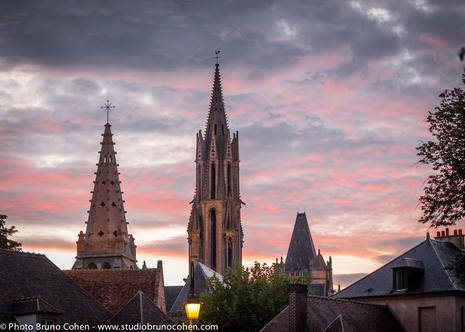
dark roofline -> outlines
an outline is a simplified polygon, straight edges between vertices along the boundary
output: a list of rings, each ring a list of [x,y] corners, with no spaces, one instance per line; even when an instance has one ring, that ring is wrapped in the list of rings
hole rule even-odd
[[[40,257],[46,257],[46,255],[39,253],[32,252],[28,252],[20,250],[4,249],[0,249],[0,253],[3,254],[23,255],[28,256],[35,257],[39,256]]]
[[[400,292],[389,294],[377,295],[355,296],[351,296],[350,299],[354,299],[373,298],[378,298],[400,296],[420,295],[435,294],[439,294],[437,295],[448,293],[455,293],[464,294],[465,296],[465,290],[453,289],[449,290],[443,290],[418,292],[398,293]],[[334,298],[332,297],[338,294],[338,293],[335,294],[329,297],[330,298],[335,300],[338,299],[347,299],[342,297],[340,298]]]
[[[328,297],[333,298],[343,292],[349,288],[367,278],[376,272],[382,269],[396,260],[401,256],[406,254],[412,251],[427,241],[431,241],[431,240],[428,236],[426,239],[415,246],[406,251],[407,252],[402,253],[383,265],[377,269],[369,273],[360,279],[351,284],[339,292]],[[439,259],[436,252],[436,257]],[[356,297],[352,297],[350,298],[354,298]],[[385,296],[387,295],[382,295]]]

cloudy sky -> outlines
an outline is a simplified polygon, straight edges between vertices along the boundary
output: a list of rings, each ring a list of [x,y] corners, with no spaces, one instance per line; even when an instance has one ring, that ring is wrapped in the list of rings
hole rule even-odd
[[[460,85],[461,65],[456,54],[465,41],[463,26],[465,7],[462,1],[243,1],[0,1],[0,213],[8,215],[8,225],[16,225],[25,250],[43,252],[62,268],[70,268],[74,260],[78,232],[84,229],[105,116],[99,107],[109,98],[117,107],[111,118],[130,230],[136,238],[139,260],[154,268],[158,259],[163,260],[166,284],[180,284],[187,271],[187,225],[194,188],[195,133],[205,127],[214,70],[214,50],[221,49],[220,69],[230,129],[240,131],[241,189],[243,198],[244,262],[248,266],[254,261],[271,262],[277,257],[285,257],[297,211],[306,212],[316,246],[326,258],[333,257],[335,275],[368,273],[423,239],[428,227],[416,222],[421,212],[416,204],[429,169],[417,165],[415,146],[429,137],[424,119],[426,112],[438,104],[440,90]]]

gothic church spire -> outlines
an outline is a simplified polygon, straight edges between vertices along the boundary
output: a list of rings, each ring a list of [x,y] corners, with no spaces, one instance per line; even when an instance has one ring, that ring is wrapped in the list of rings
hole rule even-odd
[[[85,233],[81,231],[77,243],[77,256],[73,269],[104,268],[122,269],[129,268],[137,268],[136,261],[136,249],[133,236],[128,231],[121,188],[121,182],[119,178],[118,165],[116,161],[116,154],[110,124],[106,122],[101,145],[99,160],[95,174],[94,189],[91,193],[90,207]]]

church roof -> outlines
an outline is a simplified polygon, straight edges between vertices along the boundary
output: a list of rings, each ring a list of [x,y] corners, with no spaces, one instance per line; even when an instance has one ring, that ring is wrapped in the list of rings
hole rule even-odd
[[[139,323],[144,324],[150,323],[151,324],[158,324],[173,325],[174,323],[169,317],[158,308],[154,302],[141,291],[139,291],[128,303],[123,306],[121,310],[112,317],[108,323],[113,324],[135,324]]]
[[[214,275],[221,280],[224,278],[219,274],[205,265],[199,262],[197,262],[194,268],[194,290],[195,294],[200,295],[200,293],[209,289],[206,281]],[[179,293],[172,307],[168,311],[172,312],[179,311],[184,311],[184,303],[186,300],[189,293],[190,287],[190,278],[187,278],[186,282]]]
[[[88,252],[109,251],[107,243],[116,239],[120,239],[125,243],[122,254],[135,260],[135,252],[133,253],[128,245],[130,241],[128,231],[121,188],[121,182],[119,179],[118,165],[116,161],[116,152],[114,148],[114,143],[112,138],[111,125],[106,123],[101,146],[99,161],[97,164],[97,168],[92,196],[87,223],[85,237],[85,242],[90,245],[83,251]],[[81,254],[78,247],[78,257],[85,256],[86,252]]]
[[[305,212],[303,213],[297,213],[297,215],[294,227],[285,262],[285,271],[287,272],[309,270],[316,256],[316,254],[313,242],[309,228]]]
[[[165,310],[163,276],[160,262],[158,268],[140,269],[112,270],[68,270],[64,272],[110,311],[114,313],[121,309],[138,291],[142,291],[163,310]]]
[[[218,62],[215,67],[214,80],[207,123],[206,125],[205,138],[206,147],[204,153],[216,155],[221,159],[225,153],[225,148],[230,138],[222,91],[221,83],[221,79]],[[215,151],[211,152],[213,148]]]
[[[384,332],[405,331],[402,326],[393,314],[387,305],[369,304],[343,300],[338,300],[325,297],[313,296],[307,296],[307,327],[308,331],[333,331],[356,332]],[[289,307],[287,307],[282,311],[261,330],[261,332],[283,332],[289,330]]]
[[[0,322],[14,322],[14,314],[25,313],[32,310],[42,312],[55,313],[60,314],[60,323],[98,323],[104,322],[110,318],[111,314],[89,294],[65,274],[44,255],[0,249]]]
[[[392,296],[406,294],[417,294],[434,292],[457,291],[465,291],[465,282],[464,278],[457,278],[452,270],[447,267],[453,266],[456,256],[462,253],[456,246],[448,242],[444,242],[428,238],[425,240],[375,271],[371,273],[334,295],[335,298],[351,298],[381,296]],[[401,291],[393,289],[394,269],[400,267],[421,270],[422,278],[418,278],[416,282],[407,289]]]

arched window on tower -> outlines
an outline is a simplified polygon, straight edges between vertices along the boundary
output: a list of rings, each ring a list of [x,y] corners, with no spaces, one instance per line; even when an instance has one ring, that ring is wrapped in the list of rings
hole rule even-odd
[[[227,266],[232,268],[233,260],[233,250],[232,241],[230,237],[228,240],[228,253],[227,262]]]
[[[215,209],[211,209],[209,212],[210,228],[210,245],[211,251],[210,255],[211,259],[211,268],[216,271],[216,246],[217,248],[216,241],[216,213]]]
[[[199,239],[199,254],[198,252],[199,257],[199,261],[203,263],[204,262],[203,257],[203,248],[204,246],[203,242],[204,234],[204,229],[203,225],[202,216],[199,215],[198,218]]]
[[[211,199],[215,199],[216,197],[216,170],[215,163],[212,163],[211,166]]]
[[[231,165],[229,162],[227,165],[227,195],[230,196],[231,196]]]

